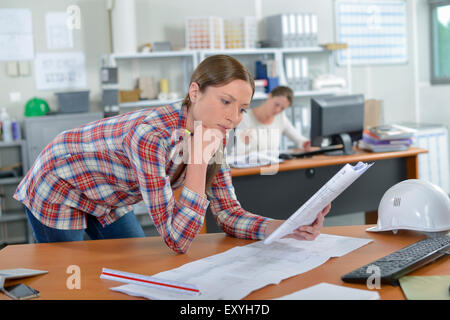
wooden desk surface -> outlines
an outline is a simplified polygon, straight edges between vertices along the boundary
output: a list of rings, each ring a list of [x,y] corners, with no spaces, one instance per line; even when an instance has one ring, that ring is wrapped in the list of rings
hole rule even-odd
[[[415,157],[419,154],[429,152],[425,149],[417,148],[412,147],[405,151],[375,153],[366,151],[359,149],[354,149],[356,154],[350,155],[333,156],[325,155],[317,155],[310,158],[306,158],[287,160],[279,164],[277,171],[285,171],[303,169],[350,163],[354,163],[360,161],[366,162],[387,159],[406,157],[404,158]],[[242,168],[243,169],[231,168],[231,175],[234,177],[259,174],[261,173],[261,168],[268,168],[269,166],[264,167]]]
[[[41,292],[41,299],[69,300],[88,299],[140,299],[109,290],[110,287],[122,285],[116,281],[99,279],[103,267],[136,273],[150,275],[181,266],[186,263],[225,251],[237,245],[246,245],[253,241],[231,238],[220,232],[219,234],[199,234],[187,254],[179,255],[168,249],[160,237],[153,237],[115,240],[104,240],[43,244],[12,245],[0,250],[0,269],[16,268],[20,267],[47,270],[48,274],[24,279],[7,281],[7,285],[22,282],[27,284]],[[363,289],[367,289],[365,285],[353,284],[345,284],[340,280],[340,276],[374,260],[423,238],[421,234],[410,231],[401,231],[396,235],[389,233],[379,234],[364,232],[369,225],[362,226],[324,227],[322,233],[365,238],[373,238],[373,242],[342,257],[331,259],[321,266],[303,274],[284,280],[278,285],[269,285],[248,295],[245,299],[269,299],[285,295],[321,282],[325,282]],[[411,274],[417,275],[439,275],[450,274],[449,255]],[[67,289],[66,282],[70,275],[66,271],[70,265],[78,265],[81,270],[81,289]],[[382,284],[379,292],[382,299],[404,299],[401,288]],[[4,295],[0,294],[0,299],[10,299]]]

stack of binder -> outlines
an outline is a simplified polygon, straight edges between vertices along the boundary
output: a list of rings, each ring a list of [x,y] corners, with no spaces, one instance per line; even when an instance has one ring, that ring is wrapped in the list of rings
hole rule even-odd
[[[263,29],[262,27],[264,43],[268,46],[273,47],[291,48],[294,47],[310,47],[317,46],[318,22],[318,16],[314,13],[292,13],[288,14],[279,14],[266,17],[263,21]]]
[[[264,60],[256,60],[256,80],[265,80],[265,92],[268,93],[273,89],[279,86],[279,78],[277,74],[276,61],[272,59],[268,59]]]
[[[407,150],[413,143],[412,138],[416,130],[405,127],[398,125],[393,124],[391,125],[382,125],[369,128],[363,131],[363,139],[358,143],[361,148],[369,150],[373,152],[379,152],[400,151]]]
[[[286,79],[289,87],[294,91],[306,91],[310,90],[309,72],[308,63],[308,57],[304,56],[296,56],[292,57],[286,57],[285,61]]]

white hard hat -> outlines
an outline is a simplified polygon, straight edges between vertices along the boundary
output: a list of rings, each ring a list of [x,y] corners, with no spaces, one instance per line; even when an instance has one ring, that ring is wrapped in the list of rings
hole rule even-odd
[[[429,182],[415,179],[410,179],[401,182],[393,186],[386,191],[381,200],[378,209],[378,217],[377,226],[368,229],[366,230],[374,232],[391,230],[395,233],[399,229],[413,230],[423,232],[440,232],[450,230],[450,200],[448,195],[439,187]]]

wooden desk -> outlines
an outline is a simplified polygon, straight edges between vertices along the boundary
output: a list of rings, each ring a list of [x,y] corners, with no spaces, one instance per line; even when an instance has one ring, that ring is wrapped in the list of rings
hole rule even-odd
[[[21,267],[48,270],[48,274],[20,280],[7,281],[7,285],[21,281],[42,292],[40,299],[61,299],[66,300],[89,299],[138,299],[127,295],[111,291],[109,288],[120,285],[118,282],[100,279],[101,269],[105,267],[130,272],[150,275],[181,266],[186,263],[225,251],[237,245],[246,245],[253,241],[232,238],[222,234],[200,234],[196,239],[187,254],[179,255],[168,249],[160,237],[72,242],[44,244],[10,245],[0,251],[0,269],[5,269]],[[362,289],[367,289],[365,285],[343,283],[340,277],[350,271],[423,238],[421,234],[410,231],[401,231],[396,235],[389,233],[377,234],[365,232],[368,225],[362,226],[334,227],[326,227],[321,231],[324,233],[365,238],[373,238],[373,242],[342,257],[331,259],[321,266],[303,274],[284,280],[278,285],[269,285],[250,294],[245,299],[269,299],[285,295],[321,282],[325,282]],[[439,275],[450,274],[449,255],[411,274],[417,275]],[[65,272],[70,265],[78,265],[81,270],[81,289],[67,289],[66,282],[70,275]],[[401,288],[382,284],[379,292],[382,299],[404,299]],[[0,299],[10,299],[4,295],[0,294]]]
[[[277,219],[286,219],[304,203],[347,163],[355,164],[359,161],[368,162],[376,162],[373,166],[340,195],[333,203],[329,216],[359,212],[366,212],[366,223],[376,223],[377,219],[376,211],[382,196],[387,189],[400,181],[418,178],[418,154],[427,153],[426,149],[410,148],[409,150],[397,152],[374,153],[356,149],[354,155],[337,156],[319,155],[309,158],[288,160],[274,167],[273,175],[261,175],[261,170],[268,170],[268,166],[242,169],[233,168],[231,172],[236,195],[243,208],[253,213]],[[209,211],[206,216],[207,232],[221,232]]]
[[[404,158],[406,159],[408,168],[407,172],[408,178],[416,178],[418,175],[418,170],[417,155],[419,154],[429,152],[425,149],[417,148],[412,147],[405,151],[387,152],[376,153],[370,152],[360,149],[354,149],[355,153],[351,155],[332,156],[324,155],[318,155],[308,158],[303,158],[287,160],[279,164],[278,172],[290,171],[294,170],[329,166],[336,165],[344,165],[347,163],[356,163],[359,161],[370,162],[389,159]],[[251,175],[259,175],[262,167],[255,167],[240,169],[232,168],[231,173],[232,177],[246,176]]]

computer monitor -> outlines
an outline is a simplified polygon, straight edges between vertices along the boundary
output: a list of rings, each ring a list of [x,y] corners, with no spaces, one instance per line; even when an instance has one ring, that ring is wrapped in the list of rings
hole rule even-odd
[[[310,140],[312,146],[321,146],[324,138],[329,138],[331,141],[331,145],[343,144],[342,149],[332,154],[353,154],[352,146],[354,141],[360,140],[362,136],[364,121],[364,95],[360,94],[354,95],[345,95],[311,99],[311,123]]]

